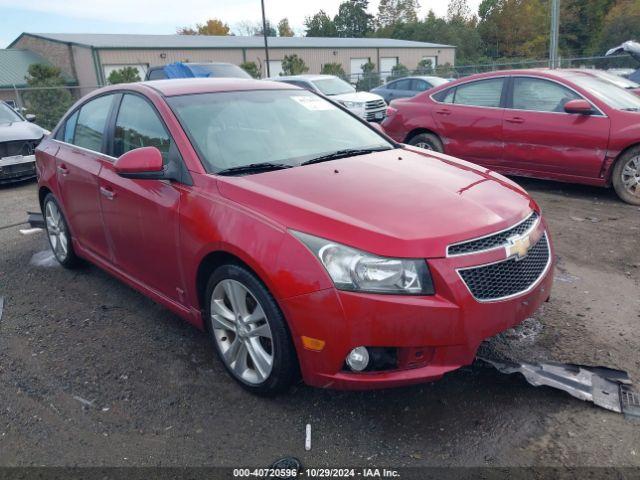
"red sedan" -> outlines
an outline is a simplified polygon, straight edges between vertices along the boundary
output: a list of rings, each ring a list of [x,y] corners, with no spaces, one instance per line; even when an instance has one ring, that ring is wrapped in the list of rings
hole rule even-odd
[[[601,186],[613,186],[620,198],[631,204],[640,205],[640,97],[586,72],[555,70],[519,70],[495,72],[471,76],[429,91],[412,98],[393,101],[382,127],[394,140],[456,156],[507,174],[526,176]]]
[[[554,253],[538,206],[520,187],[504,177],[445,155],[399,145],[341,107],[309,91],[285,84],[250,80],[190,79],[119,85],[99,90],[75,104],[36,152],[40,199],[51,246],[60,264],[71,269],[80,258],[92,262],[209,333],[216,351],[230,375],[251,392],[268,394],[284,390],[301,373],[305,383],[320,387],[364,389],[397,386],[437,379],[445,373],[473,361],[479,342],[528,318],[550,295]]]

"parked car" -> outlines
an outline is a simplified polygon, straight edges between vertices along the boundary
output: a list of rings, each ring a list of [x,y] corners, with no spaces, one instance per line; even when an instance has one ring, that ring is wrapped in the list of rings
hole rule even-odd
[[[602,80],[613,84],[619,87],[630,91],[637,95],[640,95],[640,84],[628,79],[603,70],[595,69],[573,69],[572,71],[583,73],[594,76]]]
[[[31,114],[23,116],[4,102],[0,101],[0,184],[29,179],[35,177],[35,149],[45,135],[50,132],[33,123],[37,117]]]
[[[506,174],[526,176],[601,186],[613,186],[620,198],[631,204],[640,205],[640,97],[582,71],[548,70],[518,70],[495,72],[471,76],[408,99],[393,101],[382,127],[395,140],[462,158]]]
[[[449,82],[449,80],[443,78],[431,76],[415,76],[413,77],[406,77],[399,79],[393,80],[381,86],[372,89],[371,92],[380,95],[387,103],[394,99],[412,97],[419,93],[423,92],[432,88]]]
[[[175,79],[178,78],[198,78],[202,77],[209,78],[243,78],[248,79],[252,78],[245,70],[234,64],[218,62],[206,63],[189,63],[177,62],[172,64],[150,67],[145,76],[145,80]]]
[[[433,380],[472,361],[481,341],[523,321],[550,297],[554,253],[540,209],[521,187],[500,175],[441,154],[396,144],[368,123],[351,115],[318,94],[278,82],[199,79],[117,85],[97,90],[72,107],[54,131],[38,146],[39,196],[52,249],[61,265],[72,268],[80,257],[89,260],[210,334],[215,350],[231,376],[251,392],[268,394],[287,389],[300,370],[305,383],[324,388],[367,389],[398,386]]]
[[[269,79],[298,86],[317,93],[324,95],[341,104],[358,116],[368,121],[382,121],[386,111],[387,104],[381,96],[373,93],[365,92],[356,92],[356,89],[350,84],[336,76],[328,75],[298,75],[294,76],[282,76]]]

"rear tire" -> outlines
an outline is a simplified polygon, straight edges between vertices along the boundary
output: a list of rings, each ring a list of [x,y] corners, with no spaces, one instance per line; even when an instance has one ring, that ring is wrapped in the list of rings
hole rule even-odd
[[[634,205],[640,205],[640,145],[630,149],[618,158],[612,171],[612,183],[615,190],[620,199],[627,203]]]
[[[205,318],[211,338],[218,356],[228,372],[243,388],[255,394],[266,396],[271,396],[286,391],[295,380],[298,370],[297,358],[291,337],[283,315],[271,294],[257,276],[244,267],[236,264],[227,264],[215,269],[207,284],[205,300]]]
[[[414,136],[410,139],[408,143],[413,146],[442,153],[444,152],[443,144],[437,135],[429,133],[421,133]]]
[[[73,245],[72,237],[65,218],[59,205],[52,193],[46,195],[43,204],[43,213],[47,235],[53,254],[59,263],[64,267],[70,269],[77,267],[80,262],[74,250]]]

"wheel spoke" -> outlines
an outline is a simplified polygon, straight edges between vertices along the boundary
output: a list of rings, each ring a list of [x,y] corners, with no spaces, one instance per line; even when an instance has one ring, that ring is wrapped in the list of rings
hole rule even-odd
[[[232,367],[236,374],[242,377],[244,373],[247,369],[247,349],[245,343],[241,342],[238,342],[240,345],[237,352],[235,362]]]
[[[222,354],[227,362],[227,364],[231,366],[238,358],[238,353],[245,348],[243,343],[237,336],[227,350]]]
[[[233,310],[236,315],[245,316],[247,315],[246,298],[247,292],[238,282],[232,281],[226,281],[224,284],[224,289]]]
[[[254,310],[250,315],[243,319],[246,324],[251,324],[256,323],[260,321],[266,320],[264,312],[262,308],[259,304],[257,304]]]
[[[271,364],[272,360],[270,356],[266,353],[262,347],[251,341],[247,341],[245,344],[250,357],[255,367],[256,372],[261,380],[265,379],[269,375],[271,368]]]
[[[229,320],[221,315],[217,314],[213,314],[211,317],[213,322],[213,329],[220,329],[229,331],[236,332],[236,326],[234,322]]]
[[[213,299],[211,305],[211,313],[218,315],[222,317],[227,320],[234,322],[236,318],[233,312],[227,308],[222,299]]]
[[[272,338],[271,331],[268,324],[265,321],[265,323],[249,331],[248,335],[251,337],[262,337],[270,339]]]
[[[66,237],[63,232],[59,237],[60,242],[60,246],[62,250],[62,253],[66,256],[68,250],[67,241],[67,237]]]

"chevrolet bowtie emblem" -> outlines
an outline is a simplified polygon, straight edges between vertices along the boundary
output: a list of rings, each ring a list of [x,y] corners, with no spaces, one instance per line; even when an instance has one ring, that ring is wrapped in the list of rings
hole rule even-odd
[[[531,247],[531,239],[529,234],[521,236],[514,236],[507,239],[507,243],[505,246],[506,254],[507,258],[514,257],[516,261],[521,259],[525,257],[528,253]]]

